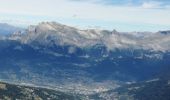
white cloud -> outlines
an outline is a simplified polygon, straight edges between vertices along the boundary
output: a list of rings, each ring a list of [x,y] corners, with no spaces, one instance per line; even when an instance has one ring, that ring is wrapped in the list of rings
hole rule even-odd
[[[161,8],[162,8],[161,5],[163,3],[159,2],[154,1],[150,2],[144,2],[142,5],[143,8],[148,9]]]

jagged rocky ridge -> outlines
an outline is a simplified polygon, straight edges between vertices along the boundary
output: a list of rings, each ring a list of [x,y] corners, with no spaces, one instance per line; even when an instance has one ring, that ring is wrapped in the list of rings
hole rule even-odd
[[[145,37],[139,37],[130,33],[126,34],[126,33],[117,32],[116,30],[110,31],[106,30],[102,30],[92,29],[82,30],[72,27],[64,25],[54,22],[43,22],[36,26],[31,26],[26,30],[24,35],[20,36],[21,33],[15,33],[14,36],[10,37],[11,40],[16,40],[16,39],[22,42],[22,43],[29,44],[36,42],[37,42],[44,45],[51,45],[55,44],[56,45],[71,45],[79,47],[90,47],[99,44],[106,46],[108,50],[113,50],[117,48],[122,49],[128,48],[133,49],[142,49],[158,51],[169,51],[170,47],[169,45],[170,37],[169,31],[160,31],[156,33],[143,32],[143,33],[138,32],[139,35],[144,34]]]
[[[24,31],[16,32],[8,37],[4,38],[0,40],[0,71],[1,69],[0,78],[1,80],[6,81],[17,83],[29,83],[33,85],[38,85],[52,88],[57,90],[70,92],[74,92],[87,95],[112,90],[128,82],[135,82],[142,81],[150,79],[157,77],[161,74],[164,69],[169,69],[170,61],[169,63],[170,55],[169,51],[170,49],[170,34],[163,34],[161,31],[156,33],[148,33],[148,36],[144,33],[141,33],[140,36],[118,32],[115,30],[111,31],[105,30],[94,30],[96,29],[82,30],[53,22],[44,22],[35,26],[31,26]],[[145,36],[141,35],[145,34]]]

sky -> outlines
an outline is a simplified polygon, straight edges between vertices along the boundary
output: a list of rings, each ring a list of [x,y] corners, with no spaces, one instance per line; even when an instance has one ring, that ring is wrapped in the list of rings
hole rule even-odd
[[[0,23],[7,23],[18,26],[22,27],[26,27],[29,25],[33,25],[43,21],[55,21],[60,23],[77,27],[82,28],[92,28],[107,29],[111,30],[115,29],[119,31],[153,31],[153,32],[161,30],[170,30],[170,0],[0,0]]]

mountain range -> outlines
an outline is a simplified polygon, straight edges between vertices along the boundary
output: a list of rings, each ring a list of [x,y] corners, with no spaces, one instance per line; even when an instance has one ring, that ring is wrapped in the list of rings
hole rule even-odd
[[[143,83],[143,85],[149,80],[166,78],[167,82],[169,80],[170,64],[170,31],[148,32],[118,32],[115,30],[111,31],[107,30],[91,29],[80,29],[73,27],[54,22],[43,22],[36,25],[30,25],[27,29],[17,30],[11,34],[4,36],[0,40],[0,77],[1,81],[6,82],[18,84],[22,84],[32,86],[40,86],[45,88],[49,88],[55,90],[68,93],[73,93],[90,96],[88,98],[97,99],[102,95],[112,93],[113,97],[112,98],[108,98],[109,95],[103,97],[102,100],[111,100],[115,99],[126,100],[136,99],[134,96],[133,98],[131,92],[129,91],[119,93],[122,88],[126,89],[125,86],[131,84],[130,86],[137,86],[135,84]],[[140,99],[138,95],[137,98],[139,100],[150,100],[148,99]],[[120,99],[119,95],[123,96],[123,97],[127,99]],[[133,93],[139,94],[142,92],[133,92]],[[109,91],[117,91],[115,92],[111,92]]]

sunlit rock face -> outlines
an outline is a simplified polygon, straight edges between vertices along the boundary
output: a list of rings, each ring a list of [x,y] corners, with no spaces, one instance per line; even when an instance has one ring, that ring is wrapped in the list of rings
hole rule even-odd
[[[170,36],[169,31],[160,31],[156,33],[146,32],[127,32],[129,33],[118,32],[115,30],[111,31],[105,30],[91,29],[83,30],[65,25],[60,24],[55,22],[43,22],[35,26],[32,26],[28,27],[28,29],[23,32],[22,30],[23,35],[21,36],[16,34],[21,34],[16,32],[12,39],[12,36],[11,39],[15,40],[16,37],[18,37],[17,40],[20,36],[20,42],[27,44],[31,43],[36,42],[43,45],[53,45],[51,44],[58,45],[72,45],[77,47],[84,48],[91,47],[96,45],[101,44],[107,47],[108,50],[123,49],[140,49],[158,51],[169,51],[170,47],[169,46]]]

